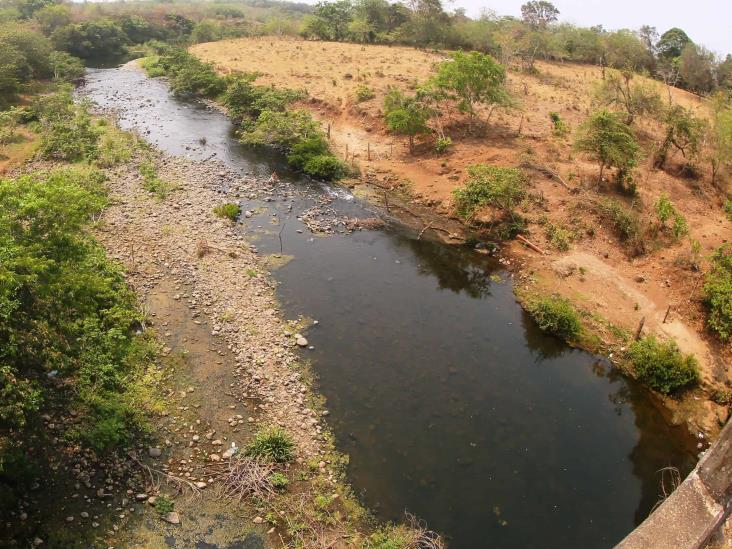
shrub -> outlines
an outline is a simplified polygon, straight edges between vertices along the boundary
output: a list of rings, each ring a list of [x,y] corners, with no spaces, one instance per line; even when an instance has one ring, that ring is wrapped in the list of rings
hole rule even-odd
[[[0,112],[0,146],[5,146],[16,141],[18,138],[17,129],[23,115],[23,109],[16,107],[11,107],[10,109]]]
[[[227,203],[215,207],[213,211],[219,217],[223,218],[227,218],[232,221],[235,221],[241,212],[240,205],[232,203]]]
[[[438,137],[435,143],[435,151],[438,153],[442,153],[446,151],[452,144],[452,139],[448,136],[444,136],[442,137]]]
[[[666,229],[668,220],[672,220],[672,224],[671,228],[674,236],[677,239],[688,234],[688,226],[684,217],[678,212],[665,193],[659,197],[655,205],[656,214],[661,228]]]
[[[546,234],[552,246],[559,251],[565,251],[569,250],[570,244],[574,237],[574,233],[571,231],[559,225],[548,224],[546,228]]]
[[[244,129],[240,135],[240,139],[244,144],[253,145],[271,145],[280,147],[288,150],[298,143],[314,136],[320,135],[319,125],[307,111],[299,109],[294,111],[279,112],[270,110],[263,110],[252,126]]]
[[[469,178],[464,187],[453,190],[456,210],[459,215],[467,219],[471,218],[479,208],[485,205],[489,205],[511,214],[516,204],[525,197],[527,180],[525,175],[520,169],[497,167],[484,164],[478,164],[468,167]]]
[[[357,104],[374,98],[375,94],[367,85],[361,84],[356,88],[355,93],[355,97]]]
[[[527,309],[542,330],[567,340],[577,339],[582,329],[581,321],[577,312],[571,302],[563,298],[556,296],[550,296],[536,299],[528,303]]]
[[[174,507],[174,503],[166,494],[161,494],[156,497],[154,506],[156,510],[159,514],[164,515],[169,513],[173,511]]]
[[[97,142],[102,130],[93,123],[86,104],[75,105],[70,93],[66,91],[54,95],[36,104],[35,109],[41,128],[41,140],[39,150],[41,157],[71,161],[93,158],[97,150]]]
[[[660,342],[652,335],[632,343],[629,349],[629,358],[640,380],[652,388],[664,394],[669,394],[682,388],[696,384],[699,380],[699,376],[696,359],[689,355],[685,356],[679,351],[675,341]]]
[[[556,137],[560,138],[564,137],[568,134],[570,130],[568,125],[562,119],[558,112],[550,112],[549,115],[552,125],[552,134]]]
[[[633,252],[639,254],[645,253],[646,248],[645,235],[646,231],[637,213],[632,210],[625,207],[618,201],[614,199],[606,199],[599,203],[598,208],[600,215],[610,222],[620,239],[630,245]]]
[[[708,309],[707,326],[723,341],[728,341],[732,336],[732,251],[729,245],[724,245],[716,251],[712,259],[712,269],[705,275],[704,296],[704,302]]]
[[[398,134],[407,136],[409,145],[410,152],[414,151],[414,137],[428,132],[427,121],[430,115],[430,110],[420,101],[415,97],[407,97],[399,90],[392,88],[385,97],[384,102],[384,111],[386,124],[389,130]]]
[[[279,472],[275,472],[270,475],[269,479],[270,483],[275,489],[282,490],[286,489],[289,483],[289,478],[283,473]]]
[[[115,166],[127,161],[131,158],[136,146],[135,138],[132,134],[118,129],[112,126],[107,126],[99,139],[96,154],[96,163],[101,167],[107,168]]]
[[[348,171],[347,167],[341,160],[330,154],[323,154],[310,157],[303,167],[303,171],[307,174],[317,179],[328,180],[336,180],[341,178],[346,175]]]
[[[288,164],[294,168],[302,170],[307,162],[313,157],[327,154],[329,149],[327,143],[322,135],[318,134],[314,134],[294,144],[291,149],[287,157]]]
[[[291,435],[282,429],[277,427],[272,427],[263,429],[256,433],[253,439],[246,447],[246,454],[253,457],[262,457],[277,462],[282,463],[291,461],[294,455],[294,449],[295,445]]]
[[[297,90],[281,89],[272,87],[256,86],[252,84],[259,74],[255,73],[240,74],[228,80],[226,90],[222,96],[222,100],[230,115],[237,120],[247,117],[256,118],[265,110],[281,112],[291,103],[303,97],[303,93]]]
[[[685,165],[695,171],[694,162],[698,156],[703,142],[706,124],[702,119],[696,117],[693,112],[678,105],[674,105],[667,110],[665,118],[666,126],[666,133],[665,138],[655,156],[654,163],[656,168],[664,169],[669,152],[673,148],[681,152],[686,160]]]
[[[728,220],[732,221],[732,200],[727,200],[724,205],[723,208],[725,214]]]

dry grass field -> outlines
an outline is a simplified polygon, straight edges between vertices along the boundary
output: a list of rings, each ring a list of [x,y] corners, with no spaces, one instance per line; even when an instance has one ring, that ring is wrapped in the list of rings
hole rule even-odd
[[[573,151],[571,134],[593,109],[593,90],[602,77],[601,68],[581,65],[538,62],[535,75],[509,70],[508,87],[519,107],[512,109],[480,109],[479,114],[485,126],[479,136],[468,133],[465,117],[455,110],[445,113],[445,132],[454,142],[447,153],[435,153],[432,136],[421,139],[411,155],[403,138],[389,134],[383,123],[382,100],[390,85],[409,91],[432,75],[435,64],[445,59],[445,54],[410,48],[307,41],[266,37],[197,44],[190,51],[204,60],[213,62],[221,72],[254,71],[261,73],[257,83],[305,90],[309,97],[302,104],[329,127],[333,149],[342,157],[359,166],[364,179],[386,186],[407,182],[415,200],[445,215],[452,215],[451,192],[465,181],[467,166],[481,162],[502,166],[518,166],[528,160],[547,165],[559,173],[573,191],[540,173],[531,171],[533,204],[521,213],[530,220],[530,239],[551,254],[539,255],[513,242],[512,253],[532,276],[532,291],[563,293],[583,308],[632,333],[642,317],[648,330],[675,338],[684,351],[696,354],[701,364],[706,388],[718,387],[730,379],[728,350],[706,335],[700,298],[700,273],[687,267],[693,240],[701,243],[701,256],[706,256],[731,237],[731,225],[722,212],[724,191],[711,186],[708,172],[694,182],[678,175],[681,157],[673,157],[665,171],[654,170],[650,153],[663,137],[663,127],[657,120],[639,119],[634,126],[647,155],[634,175],[645,217],[651,222],[654,202],[665,192],[688,220],[690,236],[675,242],[665,241],[643,256],[630,258],[610,228],[595,215],[590,205],[609,195],[628,202],[614,191],[611,183],[597,185],[597,166]],[[702,118],[709,117],[704,99],[650,80],[662,98],[693,110]],[[566,227],[574,235],[568,251],[553,250],[546,226]],[[569,137],[554,137],[549,115],[556,111],[570,127]],[[706,400],[708,428],[725,412]],[[373,98],[358,102],[355,91],[365,85],[375,94]]]

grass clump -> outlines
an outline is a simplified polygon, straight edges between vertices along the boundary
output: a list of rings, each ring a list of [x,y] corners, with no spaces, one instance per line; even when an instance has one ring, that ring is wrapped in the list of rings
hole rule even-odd
[[[143,188],[154,195],[161,200],[167,197],[171,190],[171,186],[159,177],[155,165],[150,161],[144,161],[140,162],[138,169],[143,179],[142,184]]]
[[[552,132],[553,136],[560,138],[566,137],[569,133],[570,129],[566,122],[562,119],[559,113],[555,112],[550,112],[549,116],[552,126]]]
[[[652,335],[631,343],[628,354],[631,362],[639,379],[655,390],[665,394],[669,394],[689,386],[696,385],[699,380],[699,376],[696,359],[692,356],[682,354],[674,341],[659,341]]]
[[[375,93],[369,87],[364,84],[361,84],[356,88],[355,93],[355,99],[357,103],[365,102],[375,97]]]
[[[99,139],[96,154],[96,162],[99,167],[107,168],[119,165],[129,160],[134,152],[136,144],[134,136],[128,132],[125,132],[112,126],[107,126]]]
[[[222,218],[226,218],[232,221],[235,221],[241,213],[241,207],[237,204],[231,203],[227,203],[215,207],[213,211],[217,216]]]
[[[575,236],[573,232],[560,225],[556,225],[549,223],[546,227],[546,235],[552,247],[560,251],[568,251],[571,243]]]
[[[452,139],[448,136],[443,136],[436,139],[434,148],[437,153],[441,153],[445,152],[449,149],[452,144]]]
[[[729,245],[724,245],[717,250],[712,258],[712,269],[705,275],[704,294],[704,302],[708,310],[707,325],[722,341],[729,341],[732,336],[732,250]]]
[[[520,169],[491,166],[486,164],[478,164],[468,167],[469,178],[464,186],[453,191],[456,212],[464,218],[469,219],[473,218],[477,210],[484,206],[489,205],[511,215],[515,206],[525,197],[527,181],[525,174]]]
[[[598,211],[601,216],[612,224],[612,226],[619,238],[630,246],[633,252],[639,255],[646,252],[646,244],[644,240],[646,231],[638,214],[631,209],[624,207],[618,200],[609,198],[602,201],[598,206]]]
[[[688,224],[682,214],[678,211],[665,193],[660,196],[655,205],[655,209],[660,228],[664,230],[670,229],[675,239],[679,239],[688,233]],[[671,222],[669,227],[669,221]]]
[[[582,326],[579,315],[572,303],[567,299],[555,296],[537,298],[529,302],[527,306],[528,311],[542,330],[562,338],[569,341],[577,339],[582,330]]]
[[[258,431],[252,440],[246,447],[246,455],[253,457],[259,457],[280,463],[285,463],[293,460],[295,444],[292,436],[284,430],[278,427],[269,427]]]

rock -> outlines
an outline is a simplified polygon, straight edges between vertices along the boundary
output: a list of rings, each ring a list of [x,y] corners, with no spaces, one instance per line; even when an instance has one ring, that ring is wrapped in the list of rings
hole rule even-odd
[[[264,522],[264,519],[261,517],[258,516],[254,518],[253,521],[256,524],[260,524]]]
[[[296,339],[296,344],[300,347],[307,347],[308,345],[308,340],[304,337],[300,335]]]
[[[148,450],[148,454],[150,457],[157,458],[161,456],[162,455],[162,451],[160,448],[156,447],[149,447]]]
[[[33,545],[35,546],[39,546],[43,544],[45,542],[40,538],[36,537],[33,541]]]
[[[229,459],[235,455],[237,453],[238,449],[238,448],[234,446],[224,451],[221,457],[224,459]]]
[[[180,524],[180,518],[178,514],[178,513],[173,511],[173,512],[166,513],[166,514],[162,516],[162,519],[167,522],[175,525]]]
[[[211,444],[215,446],[219,446],[223,445],[223,444],[222,440],[218,439],[214,439]]]
[[[136,501],[141,502],[148,500],[149,497],[148,494],[144,493],[140,493],[135,496]]]
[[[74,521],[74,517],[72,516],[67,516],[65,521],[70,523]]]
[[[83,518],[89,518],[89,513],[85,511],[83,512],[81,512],[80,515]]]
[[[147,503],[150,505],[155,505],[157,498],[156,496],[151,496],[147,499]]]
[[[206,482],[198,481],[196,483],[195,481],[195,486],[199,489],[203,489],[207,487],[208,485]]]
[[[209,457],[210,461],[214,462],[218,462],[221,461],[221,457],[217,454],[211,454]]]

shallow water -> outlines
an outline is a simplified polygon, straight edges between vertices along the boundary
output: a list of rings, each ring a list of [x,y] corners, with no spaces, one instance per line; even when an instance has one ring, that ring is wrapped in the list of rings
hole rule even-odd
[[[275,169],[284,181],[271,202],[243,202],[243,208],[259,212],[243,228],[249,237],[256,235],[261,252],[280,252],[279,229],[284,252],[295,259],[275,271],[279,295],[290,319],[302,314],[320,321],[307,335],[315,349],[304,353],[314,364],[340,449],[350,455],[349,479],[366,504],[384,519],[401,520],[406,509],[445,535],[453,548],[500,547],[611,547],[648,515],[659,495],[659,469],[672,465],[687,474],[693,464],[692,443],[681,430],[669,428],[642,388],[620,376],[607,361],[570,348],[540,332],[515,302],[509,277],[491,258],[423,239],[392,220],[384,230],[316,238],[295,218],[299,213],[325,198],[340,215],[373,217],[377,208],[354,198],[344,189],[311,181],[290,173],[277,155],[243,149],[232,136],[232,126],[224,116],[195,103],[172,99],[164,83],[127,69],[90,70],[84,93],[101,106],[118,110],[122,127],[135,129],[164,151],[199,159],[215,157],[241,172],[267,176]]]

